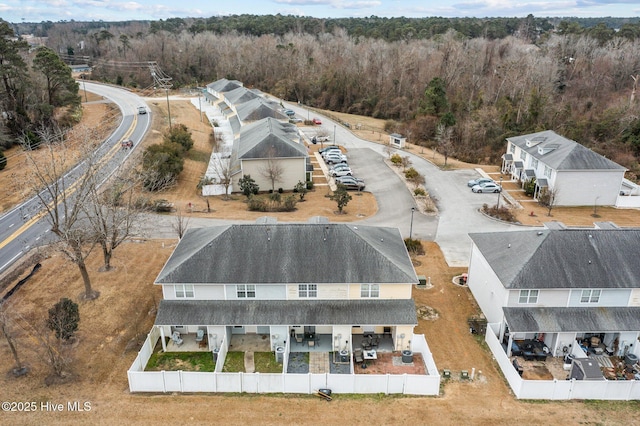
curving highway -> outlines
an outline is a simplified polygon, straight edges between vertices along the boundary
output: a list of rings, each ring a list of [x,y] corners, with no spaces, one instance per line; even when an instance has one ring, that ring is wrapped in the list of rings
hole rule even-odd
[[[138,106],[147,106],[143,99],[137,95],[121,88],[86,82],[81,82],[81,88],[110,100],[121,110],[121,122],[115,131],[106,139],[102,143],[97,151],[102,167],[100,173],[105,181],[116,169],[137,147],[150,128],[151,120],[150,114],[138,115]],[[52,237],[49,231],[50,225],[44,214],[44,210],[38,197],[35,196],[0,216],[0,275],[31,248],[50,242]],[[67,187],[71,186],[81,173],[84,165],[82,163],[77,165],[64,176]],[[122,139],[131,139],[134,144],[133,149],[129,150],[120,149]]]

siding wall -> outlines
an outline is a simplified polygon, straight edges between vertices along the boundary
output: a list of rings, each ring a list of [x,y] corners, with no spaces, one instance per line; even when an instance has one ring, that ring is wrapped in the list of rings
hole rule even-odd
[[[503,318],[502,307],[507,303],[508,297],[508,291],[505,289],[476,246],[473,245],[468,276],[468,285],[478,304],[487,319],[489,323],[503,323]]]
[[[282,175],[279,181],[275,183],[275,190],[281,187],[286,191],[291,191],[299,181],[306,182],[306,158],[284,158],[282,159],[274,159],[283,171]],[[237,181],[243,175],[250,175],[259,186],[261,191],[267,191],[271,189],[271,181],[263,176],[263,171],[268,165],[267,160],[261,159],[253,160],[241,160],[242,164],[242,172],[234,180],[234,188],[239,188]]]
[[[620,306],[627,307],[631,293],[631,289],[602,289],[601,294],[599,299],[599,303],[581,303],[580,301],[582,293],[582,289],[572,289],[568,306],[575,307],[582,307],[605,306],[609,307],[614,306]]]

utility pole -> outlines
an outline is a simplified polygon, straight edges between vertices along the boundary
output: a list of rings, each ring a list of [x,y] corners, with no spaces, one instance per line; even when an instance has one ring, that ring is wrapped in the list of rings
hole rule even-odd
[[[147,63],[151,74],[157,87],[163,88],[166,92],[168,115],[169,128],[173,127],[172,126],[171,121],[171,116],[169,98],[169,90],[172,86],[172,78],[163,72],[159,66],[156,61],[152,61]]]

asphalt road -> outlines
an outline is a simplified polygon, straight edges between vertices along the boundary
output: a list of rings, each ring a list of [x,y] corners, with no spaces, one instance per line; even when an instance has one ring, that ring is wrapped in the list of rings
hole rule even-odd
[[[107,160],[100,172],[105,181],[115,171],[118,166],[133,152],[148,130],[151,122],[150,114],[139,115],[137,108],[146,104],[140,97],[123,89],[119,88],[86,82],[82,82],[81,88],[110,99],[118,106],[122,114],[122,120],[119,126],[100,146],[97,152],[100,158]],[[0,273],[4,272],[7,268],[32,248],[52,241],[52,237],[49,231],[50,227],[47,217],[42,214],[43,210],[39,197],[35,196],[20,205],[0,216]],[[67,173],[64,178],[67,187],[71,187],[73,182],[82,171],[84,164],[79,164]],[[134,143],[133,150],[121,150],[120,143],[124,138],[130,138]]]
[[[479,173],[473,169],[453,170],[444,171],[427,160],[408,151],[402,150],[393,150],[403,156],[409,156],[415,169],[426,178],[425,186],[431,196],[436,202],[438,209],[438,216],[428,216],[418,212],[413,213],[413,227],[411,208],[417,207],[409,188],[383,160],[386,155],[384,145],[363,140],[354,135],[349,129],[315,112],[309,115],[321,118],[322,125],[302,129],[311,137],[319,131],[331,136],[331,142],[343,146],[347,149],[348,162],[355,176],[365,179],[366,189],[375,195],[379,209],[376,215],[360,222],[373,225],[398,227],[404,237],[408,237],[411,229],[413,238],[437,242],[450,266],[468,266],[470,257],[471,241],[468,234],[474,232],[485,232],[522,230],[522,226],[506,224],[489,218],[479,212],[484,203],[491,205],[497,203],[498,194],[473,194],[467,184],[468,180],[479,177]],[[307,109],[293,104],[285,104],[285,107],[293,109],[301,117],[307,117]]]

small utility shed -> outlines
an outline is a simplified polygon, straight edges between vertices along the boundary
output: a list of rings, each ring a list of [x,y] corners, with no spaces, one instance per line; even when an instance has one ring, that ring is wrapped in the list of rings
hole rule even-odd
[[[391,135],[390,133],[390,145],[397,148],[404,148],[405,144],[406,144],[406,137],[405,137],[400,134],[396,133],[392,133]]]

